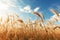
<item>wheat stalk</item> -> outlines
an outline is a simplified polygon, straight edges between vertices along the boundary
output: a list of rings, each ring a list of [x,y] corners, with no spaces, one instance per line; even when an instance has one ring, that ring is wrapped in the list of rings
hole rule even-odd
[[[24,23],[24,21],[18,17],[18,16],[14,14],[14,15],[10,15],[6,18],[6,22],[4,23],[4,25],[0,25],[0,40],[55,40],[56,39],[56,40],[59,40],[60,39],[59,37],[60,37],[59,33],[60,34],[60,32],[59,31],[60,31],[60,29],[57,30],[56,28],[58,27],[52,23],[54,23],[48,20],[47,20],[47,22],[46,22],[47,23],[47,26],[44,26],[43,28],[39,28],[42,27],[42,25],[44,25],[43,23],[40,23],[43,22],[43,20],[44,18],[42,14],[40,14],[37,12],[32,13],[35,14],[41,18],[41,21],[39,20],[35,20],[34,23],[32,23],[30,22],[30,19],[28,19],[28,23],[26,22]],[[56,26],[55,28],[53,28],[54,26]],[[5,28],[5,25],[6,25],[6,28]],[[21,27],[21,28],[18,28],[18,27]],[[16,19],[15,17],[17,17]],[[55,19],[57,21],[57,19]],[[33,25],[35,26],[33,27]],[[50,27],[52,27],[51,29]],[[56,29],[55,31],[54,29]],[[29,28],[28,25],[29,25]],[[10,21],[12,21],[10,22]],[[13,22],[11,23],[11,22]],[[0,20],[1,20],[1,19]],[[27,24],[26,23],[27,23]],[[26,25],[25,24],[26,24]],[[45,24],[46,25],[46,24]],[[48,27],[49,27],[49,28]],[[59,27],[60,28],[60,27]],[[59,30],[59,31],[58,30]]]
[[[59,14],[57,13],[58,12],[53,9],[50,9],[51,12],[57,16],[59,16]]]
[[[40,17],[42,22],[43,22],[43,18],[44,18],[42,14],[41,13],[39,14],[38,12],[34,12],[32,13]]]

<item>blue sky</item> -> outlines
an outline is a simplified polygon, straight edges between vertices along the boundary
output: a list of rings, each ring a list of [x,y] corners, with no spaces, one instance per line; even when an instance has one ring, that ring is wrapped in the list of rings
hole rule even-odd
[[[45,18],[43,19],[48,19],[49,18],[53,15],[50,11],[49,8],[53,8],[57,11],[59,12],[60,11],[56,9],[58,9],[57,6],[60,6],[60,0],[24,0],[26,1],[22,0],[22,2],[19,0],[18,0],[18,4],[22,4],[18,6],[23,6],[30,5],[33,10],[35,7],[40,7],[39,11],[37,12],[42,12],[42,14],[43,14]],[[30,14],[26,14],[26,15],[30,15],[32,18],[33,14],[32,17]]]
[[[8,4],[9,2],[11,4],[9,8],[9,12],[14,12],[18,14],[23,20],[26,20],[30,15],[31,19],[32,20],[39,19],[39,17],[37,17],[34,15],[30,13],[21,12],[19,9],[22,8],[22,10],[25,6],[29,5],[33,11],[36,7],[37,7],[41,8],[37,11],[40,12],[44,15],[44,18],[45,20],[50,18],[50,17],[54,15],[50,12],[49,8],[50,9],[51,8],[55,9],[58,13],[60,13],[60,9],[57,7],[60,6],[60,0],[11,0],[8,2],[7,0]],[[0,0],[0,1],[4,3],[4,1],[5,3],[7,1],[2,0],[3,1]]]

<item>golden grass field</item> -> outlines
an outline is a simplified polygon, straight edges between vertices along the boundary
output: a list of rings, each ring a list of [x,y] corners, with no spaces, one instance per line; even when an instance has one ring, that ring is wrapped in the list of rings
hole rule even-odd
[[[7,18],[3,24],[1,21],[3,20],[0,20],[0,36],[0,40],[60,40],[60,25],[55,25],[51,22],[47,20],[46,24],[43,24],[43,16],[41,14],[41,16],[38,14],[36,15],[40,16],[42,20],[35,20],[34,23],[32,21],[28,20],[26,21],[28,22],[23,22],[23,20],[22,20],[17,16],[15,14],[15,17],[18,17],[16,18],[15,19],[13,14],[13,16],[11,15],[8,17]],[[36,13],[35,12],[35,14],[36,14]],[[58,14],[57,13],[57,15],[58,15]]]

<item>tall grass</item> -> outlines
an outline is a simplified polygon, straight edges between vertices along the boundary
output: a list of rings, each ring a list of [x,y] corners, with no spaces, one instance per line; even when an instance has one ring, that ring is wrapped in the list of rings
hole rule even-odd
[[[39,20],[35,20],[34,23],[31,21],[30,22],[30,18],[27,22],[23,23],[25,22],[21,19],[20,18],[19,16],[15,14],[13,15],[9,15],[7,18],[5,23],[1,24],[0,25],[0,40],[60,40],[60,28],[59,30],[60,26],[56,27],[58,26],[54,24],[50,21],[48,19],[45,25],[43,19],[44,21],[44,19],[43,15],[36,12],[34,14],[38,15],[41,19],[41,21]],[[1,20],[1,19],[0,18],[0,20]],[[0,23],[1,23],[1,22],[0,21]]]

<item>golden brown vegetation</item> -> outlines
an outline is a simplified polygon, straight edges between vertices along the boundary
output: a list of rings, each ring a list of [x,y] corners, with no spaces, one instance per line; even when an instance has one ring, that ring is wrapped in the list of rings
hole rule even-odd
[[[60,25],[58,25],[58,26],[53,24],[51,21],[47,20],[46,24],[45,24],[41,21],[43,21],[43,15],[41,14],[36,13],[38,12],[33,13],[37,15],[42,18],[40,19],[42,20],[36,20],[33,22],[30,21],[30,19],[25,23],[24,24],[23,20],[21,20],[18,16],[14,14],[15,15],[8,15],[10,16],[6,19],[5,23],[0,23],[0,40],[60,40]],[[57,15],[57,14],[56,13],[56,15]],[[1,20],[1,19],[0,18],[0,20]]]

